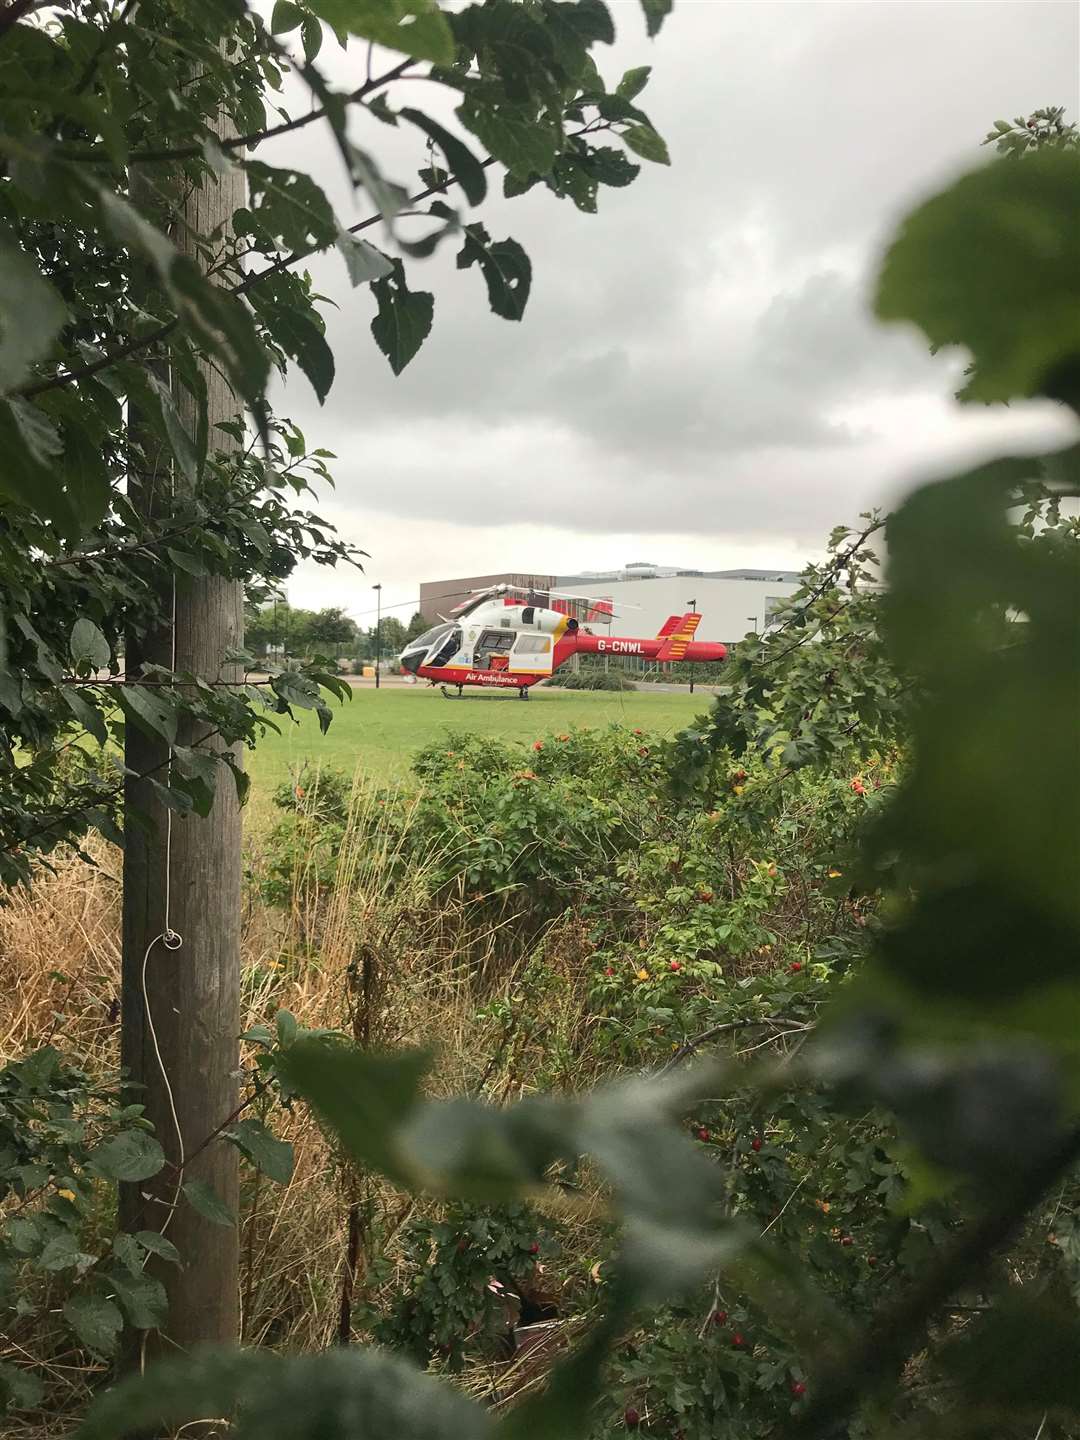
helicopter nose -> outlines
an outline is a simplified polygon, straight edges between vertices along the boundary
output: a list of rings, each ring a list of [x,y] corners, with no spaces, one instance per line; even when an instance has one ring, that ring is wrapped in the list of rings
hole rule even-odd
[[[413,674],[417,673],[425,653],[424,649],[418,649],[411,651],[407,651],[402,654],[400,658],[400,663],[403,669]]]

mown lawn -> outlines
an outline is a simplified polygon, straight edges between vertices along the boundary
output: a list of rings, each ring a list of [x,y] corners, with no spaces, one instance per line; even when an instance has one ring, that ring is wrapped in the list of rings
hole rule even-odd
[[[711,697],[703,694],[631,692],[620,693],[537,690],[526,703],[513,697],[476,691],[461,700],[445,700],[437,690],[429,688],[384,687],[352,690],[352,700],[334,706],[334,719],[326,736],[320,735],[315,716],[305,712],[297,725],[281,717],[282,734],[268,734],[246,758],[253,783],[253,802],[258,806],[275,786],[306,763],[330,765],[352,772],[359,766],[376,779],[393,779],[407,774],[412,753],[452,728],[526,742],[575,727],[597,727],[617,723],[665,734],[673,733],[709,708]]]

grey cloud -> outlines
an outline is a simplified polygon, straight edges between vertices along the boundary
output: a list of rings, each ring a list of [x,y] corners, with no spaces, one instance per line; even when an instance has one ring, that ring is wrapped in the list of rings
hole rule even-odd
[[[501,544],[496,527],[525,522],[542,529],[556,569],[558,534],[587,530],[775,539],[809,544],[889,488],[921,452],[917,433],[897,440],[896,414],[952,390],[955,364],[931,359],[917,337],[876,327],[865,302],[881,246],[911,201],[980,159],[978,143],[994,118],[1056,100],[1077,111],[1078,11],[1056,3],[713,4],[681,0],[654,48],[643,42],[636,2],[614,5],[621,36],[604,72],[651,60],[655,75],[643,98],[673,150],[673,168],[648,167],[627,190],[601,192],[601,214],[587,217],[539,189],[509,203],[494,193],[482,213],[492,234],[517,236],[533,256],[534,289],[524,323],[508,324],[489,315],[480,275],[455,271],[452,249],[409,267],[411,284],[437,295],[433,335],[405,374],[396,381],[370,341],[371,294],[349,291],[336,256],[314,262],[315,284],[340,305],[326,316],[339,379],[320,411],[302,378],[290,383],[281,408],[342,456],[337,468],[342,515],[364,507],[417,531],[437,517]],[[349,216],[332,147],[314,128],[280,144],[269,160],[312,167]],[[390,174],[421,153],[416,137],[372,123],[359,139],[380,154]],[[338,61],[345,79],[359,58]]]

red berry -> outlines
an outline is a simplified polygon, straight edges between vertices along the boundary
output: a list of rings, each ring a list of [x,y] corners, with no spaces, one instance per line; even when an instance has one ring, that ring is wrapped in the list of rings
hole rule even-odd
[[[538,1242],[534,1241],[529,1245],[529,1252],[534,1255],[538,1254],[540,1250],[540,1246]]]
[[[607,966],[604,971],[605,976],[612,977],[615,973],[613,967]]]
[[[794,961],[789,966],[789,972],[795,974],[801,972],[803,967],[802,962]]]
[[[681,968],[681,963],[677,960],[673,959],[670,963],[669,968],[673,971],[679,971]]]
[[[753,1151],[758,1152],[762,1149],[762,1141],[760,1137],[755,1137],[751,1142],[751,1147]]]
[[[643,735],[643,730],[639,728],[635,728],[633,731],[634,735],[639,737]]]
[[[719,1326],[726,1324],[728,1316],[726,1311],[722,1310],[715,1310],[711,1316],[713,1323]]]
[[[867,1257],[867,1262],[868,1266],[872,1267],[876,1267],[878,1260],[877,1255],[871,1255]]]
[[[711,890],[703,889],[698,891],[698,899],[700,903],[711,903],[715,897]]]
[[[638,749],[638,753],[640,757],[645,758],[650,754],[649,748],[644,746],[643,746]]]
[[[624,1413],[624,1423],[628,1429],[633,1429],[638,1427],[640,1423],[640,1413],[634,1406],[628,1406]]]
[[[843,1235],[839,1243],[843,1246],[852,1246],[854,1243],[853,1237],[849,1235]]]
[[[457,1253],[462,1254],[468,1249],[468,1241],[466,1237],[460,1237],[457,1243]]]
[[[534,742],[532,747],[534,751],[538,752],[543,749],[543,742],[539,740]]]
[[[745,1338],[741,1332],[735,1332],[731,1338],[732,1347],[738,1349],[744,1348],[746,1343]]]
[[[799,1381],[792,1381],[790,1387],[791,1394],[797,1399],[802,1397],[806,1391],[806,1387],[804,1383]]]
[[[698,1140],[707,1142],[710,1138],[710,1133],[706,1127],[699,1127],[696,1132]]]

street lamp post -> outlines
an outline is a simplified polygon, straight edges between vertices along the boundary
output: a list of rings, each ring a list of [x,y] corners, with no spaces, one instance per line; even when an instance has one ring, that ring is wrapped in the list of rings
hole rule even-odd
[[[377,597],[377,616],[375,646],[375,688],[380,689],[381,632],[381,583],[377,583],[373,587]]]
[[[691,665],[689,684],[689,692],[692,696],[694,692],[694,684],[693,669]],[[687,602],[690,608],[691,613],[696,613],[696,599],[691,599]]]

